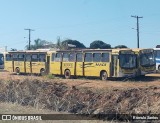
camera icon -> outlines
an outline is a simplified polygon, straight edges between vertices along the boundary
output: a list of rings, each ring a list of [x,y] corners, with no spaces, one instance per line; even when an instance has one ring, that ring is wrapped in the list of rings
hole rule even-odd
[[[11,120],[11,115],[2,115],[2,120]]]

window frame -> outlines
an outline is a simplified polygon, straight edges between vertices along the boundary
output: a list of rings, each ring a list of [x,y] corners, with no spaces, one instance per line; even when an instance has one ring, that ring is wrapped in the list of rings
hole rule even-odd
[[[84,62],[93,62],[93,54],[92,53],[85,53],[85,58],[84,58]],[[90,54],[91,56],[90,58],[87,58],[87,55],[89,55]],[[87,59],[86,58],[87,58]]]
[[[76,61],[76,54],[75,53],[71,53],[69,54],[69,62],[75,62]],[[71,59],[71,58],[73,58]],[[72,56],[72,57],[71,57]]]
[[[100,53],[93,53],[93,62],[101,62],[102,54]],[[100,55],[99,59],[98,56],[95,60],[95,55],[96,55],[99,54]]]
[[[12,59],[13,61],[17,61],[18,59],[18,54],[12,54]],[[16,56],[16,57],[15,58],[15,56]]]
[[[24,54],[20,53],[18,54],[17,55],[17,61],[25,61],[25,57]],[[22,56],[21,58],[19,57]]]
[[[55,62],[61,62],[62,60],[62,54],[60,53],[56,53],[55,56]],[[59,54],[60,55],[58,61],[57,58],[57,54]]]
[[[11,54],[5,54],[5,61],[12,61],[12,57],[13,58]],[[8,57],[6,56],[11,56],[9,57],[11,59],[8,59]]]
[[[25,61],[30,62],[32,61],[32,54],[25,54]],[[28,60],[27,56],[30,56]]]
[[[110,54],[108,53],[104,53],[104,51],[101,55],[101,62],[110,62]],[[109,59],[106,60],[104,59],[103,54],[107,54],[107,58]]]
[[[40,55],[39,53],[39,62],[46,62],[46,54],[45,53],[41,53]],[[40,58],[40,56],[41,56],[44,55],[44,58]]]
[[[76,56],[76,62],[83,62],[83,53],[77,53]],[[79,61],[78,56],[78,55],[81,54],[81,57]]]
[[[32,54],[31,57],[31,61],[34,62],[39,62],[39,55],[37,54]],[[33,56],[36,55],[37,55],[37,58],[33,60]]]
[[[54,62],[55,60],[55,53],[52,53],[52,56],[51,61]]]
[[[64,62],[68,62],[69,60],[69,53],[63,53],[63,56],[62,61]]]

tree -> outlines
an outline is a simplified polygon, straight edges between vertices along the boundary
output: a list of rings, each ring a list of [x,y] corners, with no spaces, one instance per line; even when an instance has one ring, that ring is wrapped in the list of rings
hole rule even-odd
[[[51,42],[45,41],[47,40],[42,40],[38,38],[39,39],[34,40],[34,44],[32,45],[30,45],[30,49],[33,50],[39,49],[42,48],[46,48],[50,47],[48,48],[54,47],[54,44]],[[24,48],[29,49],[29,45],[28,45]]]
[[[67,49],[67,46],[63,44],[62,43],[60,39],[60,37],[57,38],[56,48],[59,49],[63,50]]]
[[[111,47],[111,45],[110,44],[106,44],[106,43],[100,40],[96,40],[94,41],[90,44],[90,48],[93,49],[98,49],[96,48],[105,49],[110,49]]]
[[[67,47],[67,49],[69,44],[72,45],[73,45],[77,48],[86,48],[84,44],[79,42],[80,41],[69,39],[62,41],[62,44],[60,44],[64,47]]]
[[[118,45],[113,48],[129,48],[127,46],[123,45]]]

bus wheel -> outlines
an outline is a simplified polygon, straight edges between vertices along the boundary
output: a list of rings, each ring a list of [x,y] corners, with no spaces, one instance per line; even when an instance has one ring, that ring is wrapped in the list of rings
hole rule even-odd
[[[41,69],[40,72],[41,77],[42,76],[46,75],[45,69]]]
[[[70,79],[71,77],[71,75],[70,70],[65,70],[64,75],[66,79]]]
[[[15,71],[18,76],[20,73],[20,69],[18,68],[17,67]]]
[[[100,76],[101,80],[105,81],[106,79],[107,81],[108,76],[106,71],[102,71]]]

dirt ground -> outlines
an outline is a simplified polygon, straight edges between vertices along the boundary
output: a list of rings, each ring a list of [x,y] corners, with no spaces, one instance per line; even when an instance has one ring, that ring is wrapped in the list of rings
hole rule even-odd
[[[65,83],[69,86],[74,87],[85,87],[93,89],[98,89],[115,88],[121,89],[132,88],[140,88],[144,87],[155,86],[159,85],[160,81],[160,74],[156,73],[154,74],[149,74],[145,76],[141,77],[133,78],[126,78],[114,79],[110,79],[106,81],[102,81],[97,78],[91,78],[89,79],[85,78],[69,79],[65,79],[62,77],[56,77],[54,78],[54,82],[56,81],[58,83]],[[53,79],[49,79],[47,76],[43,76],[29,75],[15,75],[15,74],[4,71],[0,71],[0,79],[8,80],[23,79],[27,79],[25,78],[31,79],[46,80],[52,82]]]

